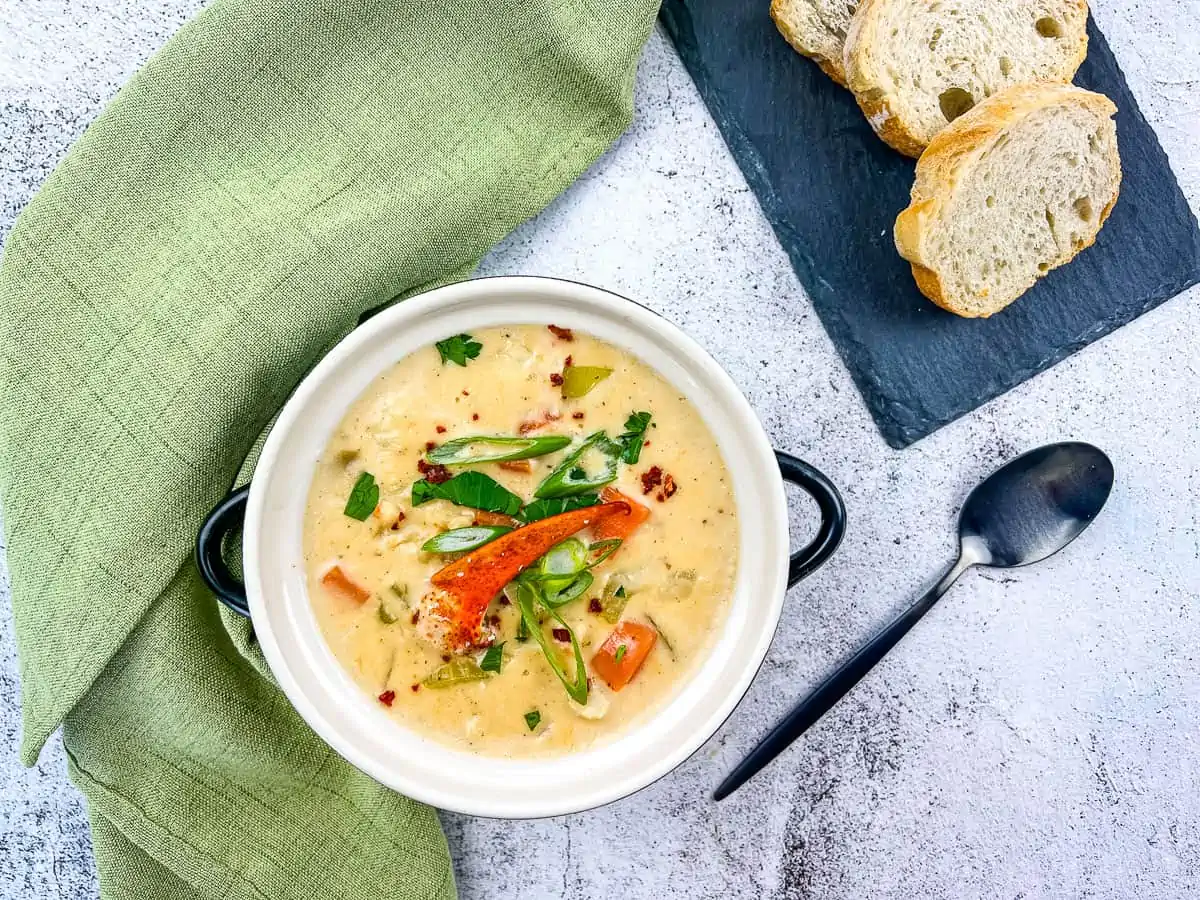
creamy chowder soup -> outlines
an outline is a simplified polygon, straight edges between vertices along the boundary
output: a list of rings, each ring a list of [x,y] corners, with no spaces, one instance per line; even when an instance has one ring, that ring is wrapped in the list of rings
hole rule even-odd
[[[463,750],[494,756],[554,755],[578,750],[613,737],[669,699],[702,661],[726,617],[737,564],[738,529],[730,480],[716,443],[695,408],[646,364],[605,342],[552,325],[487,328],[448,339],[403,359],[375,381],[351,407],[319,462],[307,503],[304,537],[309,595],[331,651],[366,693],[404,725]]]

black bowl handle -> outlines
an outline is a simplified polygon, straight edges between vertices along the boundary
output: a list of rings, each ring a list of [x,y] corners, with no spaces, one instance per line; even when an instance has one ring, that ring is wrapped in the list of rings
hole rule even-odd
[[[224,605],[234,612],[246,617],[250,617],[245,586],[231,572],[222,555],[223,543],[226,536],[232,532],[241,528],[244,520],[250,487],[247,485],[228,494],[207,516],[198,534],[196,545],[196,562],[202,579]]]
[[[842,498],[833,483],[821,472],[799,458],[783,452],[775,451],[779,467],[784,479],[800,487],[817,502],[821,515],[821,523],[816,535],[806,547],[790,555],[787,587],[791,588],[822,565],[838,547],[844,535],[846,526],[846,512]]]

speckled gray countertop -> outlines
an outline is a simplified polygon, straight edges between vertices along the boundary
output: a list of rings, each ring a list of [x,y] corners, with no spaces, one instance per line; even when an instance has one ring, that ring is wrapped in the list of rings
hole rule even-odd
[[[1179,898],[1200,896],[1200,344],[1200,290],[1193,289],[1018,389],[903,452],[883,443],[672,48],[656,34],[641,64],[633,128],[575,187],[490,254],[483,273],[544,273],[588,281],[639,298],[677,322],[711,351],[746,392],[776,444],[818,463],[844,489],[851,531],[836,559],[790,594],[784,620],[762,673],[737,712],[709,744],[678,771],[631,799],[576,817],[519,824],[444,815],[463,898],[714,898],[1017,897]],[[1022,449],[1066,436],[1093,441],[1113,457],[1119,478],[1109,507],[1081,541],[1035,570],[973,573],[855,692],[762,776],[719,807],[706,798],[712,787],[778,715],[927,583],[950,556],[957,503],[977,478]],[[115,89],[202,3],[196,0],[0,0],[0,234]],[[0,900],[96,897],[85,809],[66,776],[57,740],[34,769],[22,770],[16,756],[19,716],[9,597],[0,591]],[[1200,208],[1200,3],[1195,0],[1096,0],[1095,11],[1195,210]],[[808,511],[798,503],[793,526],[800,537]]]

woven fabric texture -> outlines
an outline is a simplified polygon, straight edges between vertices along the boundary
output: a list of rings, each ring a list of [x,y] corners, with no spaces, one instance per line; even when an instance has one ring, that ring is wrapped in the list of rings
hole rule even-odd
[[[145,66],[77,143],[19,219],[6,245],[0,278],[0,475],[21,669],[25,761],[31,764],[60,723],[74,779],[88,799],[104,898],[441,898],[455,894],[447,848],[433,811],[383,788],[347,765],[311,733],[270,680],[245,622],[225,618],[196,576],[190,550],[202,516],[227,491],[261,432],[300,378],[365,312],[469,269],[492,244],[563,191],[629,124],[635,63],[657,10],[653,0],[216,0]]]

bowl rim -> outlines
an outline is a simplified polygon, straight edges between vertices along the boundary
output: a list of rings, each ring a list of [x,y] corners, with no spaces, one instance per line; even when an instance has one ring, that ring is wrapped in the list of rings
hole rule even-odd
[[[340,340],[297,386],[277,419],[265,443],[251,485],[243,533],[245,580],[250,610],[261,648],[280,687],[304,720],[339,755],[377,781],[411,797],[438,807],[471,815],[504,818],[536,818],[581,812],[611,803],[644,789],[668,774],[700,750],[734,712],[760,670],[781,618],[785,592],[788,542],[786,500],[771,446],[761,425],[741,390],[708,352],[667,319],[634,300],[585,283],[541,276],[493,276],[440,286],[380,311]],[[332,726],[295,677],[267,615],[260,562],[264,508],[270,477],[284,450],[285,443],[314,394],[370,340],[411,320],[436,320],[449,300],[490,305],[527,294],[548,296],[588,304],[591,311],[617,318],[660,347],[669,347],[697,369],[745,430],[737,436],[762,463],[769,459],[769,468],[753,473],[770,502],[756,513],[756,521],[782,548],[771,570],[755,584],[765,598],[758,613],[764,613],[752,650],[737,666],[738,676],[703,722],[692,725],[675,748],[608,789],[594,789],[578,800],[566,793],[512,802],[498,802],[419,783],[397,766],[381,766],[343,733]],[[633,741],[652,724],[662,707],[622,732],[620,741]],[[734,594],[721,631],[731,628],[732,606],[742,589],[741,559]],[[573,759],[582,753],[570,753],[555,758],[536,757],[524,760],[532,764]],[[689,674],[693,678],[712,663],[713,647]],[[631,349],[603,335],[627,353]],[[652,360],[643,360],[664,377]],[[739,521],[745,514],[739,501]],[[495,759],[474,753],[476,759]],[[348,404],[337,412],[343,417]]]

